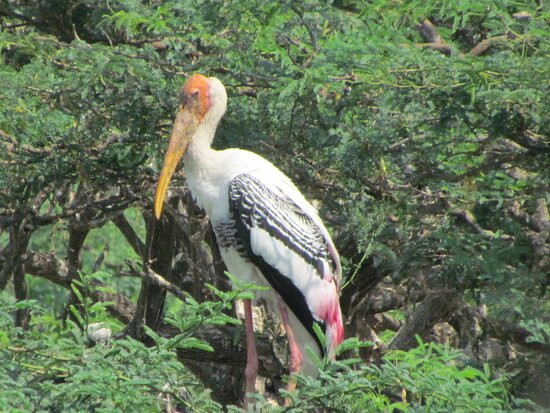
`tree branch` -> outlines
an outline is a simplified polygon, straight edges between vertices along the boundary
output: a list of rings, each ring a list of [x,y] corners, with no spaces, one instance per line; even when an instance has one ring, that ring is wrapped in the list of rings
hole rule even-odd
[[[26,273],[46,279],[64,288],[70,290],[72,281],[69,268],[65,261],[57,259],[53,253],[44,253],[28,251],[23,264]],[[106,302],[113,302],[113,306],[109,306],[108,310],[113,317],[126,324],[130,322],[135,311],[135,306],[128,298],[121,294],[102,291],[94,289],[92,293],[92,298],[97,301]],[[96,281],[94,284],[99,287],[104,285]]]
[[[441,52],[442,53],[447,56],[449,56],[452,54],[452,50],[451,46],[447,43],[443,42],[431,42],[429,43],[417,43],[415,46],[419,48],[429,48],[435,51]]]
[[[486,318],[486,326],[487,332],[490,336],[495,337],[501,340],[509,340],[530,349],[542,352],[546,354],[550,354],[550,344],[541,342],[529,341],[529,338],[533,336],[527,329],[513,324],[507,321],[490,318]]]
[[[507,32],[506,34],[500,36],[496,36],[488,38],[480,42],[473,48],[468,53],[469,55],[474,56],[479,56],[483,54],[493,47],[499,44],[505,43],[510,40],[515,39],[517,36],[511,32]]]
[[[399,330],[397,334],[392,340],[389,345],[390,349],[408,350],[412,348],[417,344],[416,335],[425,336],[435,324],[448,318],[456,308],[459,302],[457,293],[450,291],[431,292],[414,310],[410,315],[405,323]]]
[[[469,211],[465,209],[457,208],[450,208],[450,214],[455,216],[460,219],[474,229],[477,233],[481,235],[485,238],[492,240],[498,238],[504,240],[514,240],[514,237],[506,234],[503,234],[497,237],[497,236],[493,231],[487,230],[481,227],[474,215]]]
[[[416,44],[416,47],[422,48],[427,47],[431,48],[433,50],[438,51],[446,55],[450,55],[452,52],[450,45],[441,37],[437,31],[436,27],[432,24],[430,20],[425,19],[416,26],[422,36],[428,43],[422,43]]]
[[[0,272],[0,291],[4,289],[12,275],[21,270],[20,268],[22,260],[24,259],[29,241],[32,234],[32,226],[28,224],[27,219],[23,219],[10,227],[9,234],[9,244],[2,252],[0,259],[4,263]]]
[[[215,349],[212,353],[197,349],[178,350],[178,357],[184,364],[188,361],[201,362],[208,362],[225,365],[237,366],[243,370],[246,363],[246,350],[243,341],[234,337],[245,337],[241,326],[227,326],[208,326],[195,333],[194,336],[207,342]],[[51,253],[47,254],[29,251],[24,262],[24,269],[27,273],[44,278],[69,290],[71,282],[69,275],[69,270],[66,263],[58,259]],[[130,323],[134,318],[136,307],[128,298],[121,294],[104,292],[94,289],[93,294],[94,300],[113,303],[108,309],[112,315],[124,324]],[[273,351],[271,338],[259,334],[257,338],[257,346],[260,363],[260,373],[266,376],[279,377],[286,371]],[[174,291],[175,287],[170,283],[157,274],[153,275],[147,275],[149,281],[156,282],[159,287]],[[174,327],[163,323],[157,330],[159,334],[169,338],[181,333]],[[203,368],[203,373],[208,371]]]
[[[130,269],[131,274],[140,278],[158,287],[171,293],[178,298],[183,301],[186,299],[185,293],[175,285],[170,282],[156,272],[149,268],[145,268],[144,270],[139,270],[134,262],[127,260],[126,262]]]
[[[435,42],[440,43],[444,41],[437,31],[435,27],[429,19],[425,19],[418,24],[417,28],[424,39],[428,42]]]
[[[481,306],[477,308],[473,307],[462,302],[449,321],[458,332],[460,337],[460,347],[464,348],[469,347],[473,349],[478,348],[478,342],[483,337],[489,336],[505,342],[507,341],[518,344],[531,350],[542,352],[546,354],[550,354],[550,344],[541,342],[532,341],[532,333],[522,327],[505,320],[490,317],[485,306]]]
[[[353,312],[359,311],[358,312],[368,315],[377,314],[404,307],[407,304],[419,302],[424,298],[424,294],[420,291],[407,294],[407,293],[403,288],[399,286],[391,288],[383,285],[382,286],[378,285],[372,290],[353,308]]]
[[[122,212],[115,216],[112,221],[122,234],[126,240],[129,244],[140,257],[144,258],[144,250],[145,246],[143,242],[139,237]]]
[[[534,133],[528,130],[526,130],[521,133],[518,133],[511,136],[506,137],[524,148],[537,152],[543,152],[545,153],[550,152],[550,144],[547,139],[545,140],[543,136]]]

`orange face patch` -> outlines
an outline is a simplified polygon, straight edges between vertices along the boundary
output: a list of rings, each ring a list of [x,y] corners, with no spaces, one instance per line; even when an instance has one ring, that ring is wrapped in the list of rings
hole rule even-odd
[[[209,81],[206,76],[200,74],[196,74],[188,78],[182,88],[183,101],[184,107],[187,103],[198,104],[199,115],[201,119],[204,117],[210,106]],[[198,102],[194,100],[198,98]]]

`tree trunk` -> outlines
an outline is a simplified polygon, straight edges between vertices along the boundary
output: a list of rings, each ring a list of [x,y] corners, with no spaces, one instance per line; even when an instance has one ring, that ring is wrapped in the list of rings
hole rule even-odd
[[[448,291],[442,291],[429,293],[424,300],[420,302],[408,318],[405,324],[401,327],[396,335],[389,344],[390,349],[408,350],[416,346],[417,342],[416,337],[417,335],[421,337],[425,336],[435,324],[448,318],[457,307],[459,301],[457,293]]]

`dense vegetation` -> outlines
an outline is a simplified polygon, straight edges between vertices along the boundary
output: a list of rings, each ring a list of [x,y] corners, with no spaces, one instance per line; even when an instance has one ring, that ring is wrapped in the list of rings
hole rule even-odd
[[[245,355],[242,325],[235,316],[234,300],[251,294],[252,286],[240,286],[232,293],[207,221],[187,194],[183,171],[178,174],[163,221],[152,219],[152,194],[182,83],[187,75],[198,72],[220,78],[228,89],[229,106],[215,142],[218,148],[235,146],[259,152],[286,172],[318,207],[341,252],[345,273],[341,299],[348,338],[336,363],[319,360],[324,370],[319,379],[301,378],[293,400],[293,411],[492,411],[549,407],[550,335],[549,185],[550,181],[550,10],[542,1],[384,1],[268,1],[38,0],[1,0],[0,5],[0,404],[1,411],[219,411],[222,405],[236,410],[241,403]],[[284,340],[275,324],[266,319],[258,339],[266,391],[257,398],[262,411],[286,411],[275,404],[284,394]]]

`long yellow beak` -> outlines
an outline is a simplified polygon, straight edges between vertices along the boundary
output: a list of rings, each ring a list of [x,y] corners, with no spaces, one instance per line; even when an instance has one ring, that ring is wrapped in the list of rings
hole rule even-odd
[[[173,128],[160,177],[157,185],[154,202],[154,214],[156,219],[160,219],[167,190],[171,179],[179,161],[185,152],[194,134],[199,123],[198,117],[189,108],[180,107]]]

